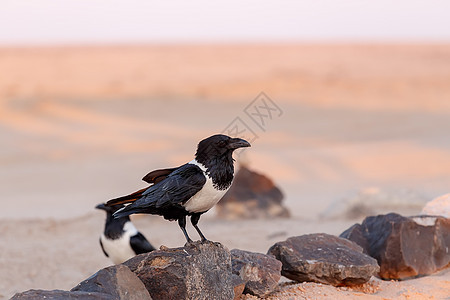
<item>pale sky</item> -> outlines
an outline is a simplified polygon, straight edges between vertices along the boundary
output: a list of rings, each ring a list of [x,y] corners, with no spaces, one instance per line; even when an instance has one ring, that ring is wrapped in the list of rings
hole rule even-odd
[[[141,42],[147,43],[170,42],[198,42],[319,41],[425,41],[450,42],[450,1],[446,0],[423,1],[413,0],[353,0],[343,1],[333,0],[259,1],[252,0],[248,1],[184,0],[163,1],[139,0],[0,0],[0,45],[43,44],[112,43]]]

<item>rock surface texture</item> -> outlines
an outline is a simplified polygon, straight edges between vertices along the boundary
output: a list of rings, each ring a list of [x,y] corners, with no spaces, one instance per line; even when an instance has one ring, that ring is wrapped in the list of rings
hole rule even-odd
[[[236,300],[240,299],[242,294],[243,294],[245,287],[245,281],[239,276],[235,274],[232,274],[232,280],[234,291],[234,300]]]
[[[282,262],[282,275],[290,279],[300,282],[309,281],[334,285],[334,286],[362,284],[368,281],[372,275],[376,275],[379,270],[376,260],[364,254],[362,248],[356,244],[345,239],[326,234],[311,234],[289,238],[285,241],[277,243],[270,248],[268,253],[273,255]]]
[[[232,279],[231,255],[228,249],[219,243],[209,242],[195,242],[180,248],[154,251],[149,253],[139,255],[123,263],[128,267],[139,277],[146,287],[153,299],[172,299],[176,300],[187,299],[224,299],[228,300],[234,298],[234,287]]]
[[[281,277],[281,270],[282,266],[281,262],[270,255],[245,251],[237,249],[233,249],[231,252],[232,258],[232,265],[233,273],[240,276],[245,283],[246,281],[244,292],[250,294],[260,297],[264,297],[274,290],[278,283]]]
[[[102,293],[80,292],[82,291],[72,292],[60,290],[27,290],[29,291],[22,292],[15,295],[10,300],[34,300],[38,299],[55,300],[66,300],[70,299],[91,300],[110,300],[115,299],[111,295]]]
[[[222,218],[231,219],[267,218],[280,217],[289,217],[290,214],[287,208],[282,205],[283,195],[279,188],[270,179],[265,176],[252,171],[242,166],[237,173],[230,189],[221,200],[216,207],[217,215]]]
[[[101,270],[89,278],[79,284],[70,291],[74,292],[77,291],[90,292],[103,293],[111,295],[111,299],[132,300],[150,300],[151,298],[146,288],[140,279],[127,267],[123,265],[116,265]]]
[[[353,241],[361,246],[367,254],[377,259],[380,266],[380,277],[384,279],[405,279],[418,276],[429,275],[450,265],[450,220],[443,217],[427,216],[409,217],[405,217],[391,212],[391,214],[368,217],[360,224],[355,224],[340,235],[342,237]]]

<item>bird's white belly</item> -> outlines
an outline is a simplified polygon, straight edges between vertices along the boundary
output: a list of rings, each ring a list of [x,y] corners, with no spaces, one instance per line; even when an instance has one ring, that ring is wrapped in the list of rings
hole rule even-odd
[[[104,234],[101,235],[101,239],[103,247],[105,251],[114,264],[118,264],[122,263],[136,255],[130,245],[130,237],[138,233],[137,231],[131,222],[127,222],[124,227],[125,231],[123,235],[118,239],[112,240],[106,238]]]
[[[192,197],[184,204],[184,208],[189,212],[194,213],[205,212],[212,208],[216,204],[217,204],[227,191],[229,189],[222,190],[218,190],[214,188],[213,183],[211,178],[207,177],[207,180],[203,188],[196,194]]]

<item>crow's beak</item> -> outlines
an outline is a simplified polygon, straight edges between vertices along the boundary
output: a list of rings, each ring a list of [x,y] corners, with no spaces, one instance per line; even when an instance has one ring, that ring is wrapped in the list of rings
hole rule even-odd
[[[106,204],[102,203],[100,204],[99,204],[94,208],[104,210],[109,210],[109,208],[104,205]]]
[[[231,139],[230,139],[228,144],[228,148],[233,150],[244,147],[249,147],[251,146],[250,143],[243,139],[237,138],[233,138]]]

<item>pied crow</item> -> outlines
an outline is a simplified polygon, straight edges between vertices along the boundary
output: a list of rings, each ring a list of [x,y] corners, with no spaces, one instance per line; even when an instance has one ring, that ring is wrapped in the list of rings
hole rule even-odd
[[[112,260],[114,264],[118,264],[122,263],[138,254],[149,252],[155,250],[155,249],[148,241],[135,227],[128,216],[117,218],[115,218],[111,215],[118,210],[124,207],[124,205],[107,206],[103,203],[96,206],[96,208],[106,211],[107,215],[104,230],[100,237],[100,245],[104,254]]]
[[[152,171],[142,179],[152,185],[129,195],[107,201],[107,206],[131,203],[114,213],[114,217],[120,218],[138,213],[161,215],[166,219],[172,221],[177,220],[180,227],[188,243],[192,242],[185,228],[186,224],[186,216],[190,216],[192,224],[203,241],[207,240],[198,227],[197,224],[201,215],[213,207],[223,196],[231,186],[234,176],[234,161],[232,154],[234,150],[244,147],[250,147],[249,143],[243,139],[230,137],[222,134],[217,134],[200,141],[193,160],[179,167]]]

